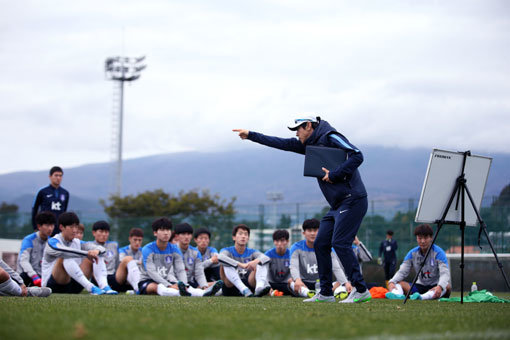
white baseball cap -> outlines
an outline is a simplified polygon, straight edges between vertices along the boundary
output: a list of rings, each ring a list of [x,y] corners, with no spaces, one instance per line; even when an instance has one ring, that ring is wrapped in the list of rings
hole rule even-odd
[[[294,119],[293,123],[288,126],[289,129],[293,131],[296,131],[302,124],[307,122],[316,123],[320,122],[320,117],[308,116],[302,116],[295,119]]]

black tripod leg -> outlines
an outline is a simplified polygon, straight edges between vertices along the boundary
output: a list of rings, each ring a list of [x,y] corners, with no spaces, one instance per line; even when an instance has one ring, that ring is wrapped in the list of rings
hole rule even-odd
[[[486,225],[484,221],[482,219],[477,209],[473,199],[468,188],[466,185],[465,189],[471,202],[473,208],[477,216],[477,218],[486,237],[490,247],[496,260],[498,266],[506,283],[506,284],[510,291],[510,285],[507,277],[504,271],[502,263],[500,262],[498,257],[491,240],[488,234]]]

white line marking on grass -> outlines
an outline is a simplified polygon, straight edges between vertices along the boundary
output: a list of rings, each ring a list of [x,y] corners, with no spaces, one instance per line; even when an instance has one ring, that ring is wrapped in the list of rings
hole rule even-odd
[[[424,333],[418,334],[396,335],[384,335],[372,336],[355,338],[353,339],[360,340],[377,340],[381,339],[390,340],[406,340],[411,339],[415,340],[442,339],[488,339],[486,338],[494,339],[506,339],[510,338],[510,330],[486,330],[488,331],[470,332],[455,332],[449,331],[442,333]]]

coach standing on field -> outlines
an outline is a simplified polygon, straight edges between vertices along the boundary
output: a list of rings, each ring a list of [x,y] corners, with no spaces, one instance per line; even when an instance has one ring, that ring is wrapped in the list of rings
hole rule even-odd
[[[302,117],[296,119],[289,129],[296,132],[298,139],[273,137],[243,129],[234,129],[241,139],[247,139],[264,145],[283,150],[304,154],[307,146],[311,145],[338,148],[343,149],[348,155],[346,160],[334,169],[322,168],[324,172],[324,178],[318,178],[319,187],[330,206],[329,212],[322,218],[314,246],[317,259],[321,290],[312,298],[304,302],[335,302],[332,290],[332,270],[331,247],[333,247],[340,259],[346,274],[353,287],[349,296],[342,303],[366,302],[371,299],[352,248],[352,243],[357,233],[363,218],[367,210],[367,194],[359,173],[358,168],[363,161],[363,154],[341,134],[336,131],[328,122],[322,120],[318,117]]]
[[[39,211],[50,211],[55,214],[57,221],[60,214],[66,212],[69,200],[69,193],[67,190],[60,186],[63,175],[63,170],[57,166],[51,168],[49,173],[50,185],[47,186],[40,189],[35,197],[32,209],[32,223],[35,230],[37,229],[35,221],[35,217]],[[57,224],[53,231],[52,236],[60,232]]]

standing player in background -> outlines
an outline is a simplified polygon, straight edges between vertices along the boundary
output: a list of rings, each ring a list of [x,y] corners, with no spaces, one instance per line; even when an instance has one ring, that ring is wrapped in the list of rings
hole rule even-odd
[[[360,270],[359,264],[352,250],[352,244],[367,210],[367,194],[358,169],[363,161],[363,156],[360,150],[353,145],[327,122],[322,120],[318,117],[298,117],[288,129],[296,132],[298,139],[273,137],[243,129],[235,129],[241,139],[247,139],[264,145],[283,150],[304,154],[307,146],[319,146],[337,148],[344,150],[348,158],[334,169],[322,168],[324,176],[317,179],[320,188],[330,207],[329,212],[321,219],[319,231],[314,246],[317,259],[321,286],[320,293],[315,297],[315,301],[334,301],[332,286],[332,269],[331,248],[334,248],[345,270],[347,277],[354,287],[349,295],[342,303],[366,302],[370,300],[371,296],[367,288]]]
[[[65,212],[60,215],[58,221],[60,233],[48,240],[44,250],[41,268],[42,274],[42,286],[51,288],[54,293],[79,294],[84,288],[93,295],[101,295],[107,293],[101,288],[106,288],[106,277],[96,276],[99,285],[104,284],[99,288],[89,281],[90,273],[88,269],[87,261],[98,263],[100,253],[104,253],[105,249],[101,245],[87,251],[81,250],[81,242],[75,236],[79,223],[79,218],[74,212]],[[99,273],[107,272],[103,261],[101,262]],[[86,276],[83,270],[87,271]]]
[[[197,245],[197,248],[200,253],[202,257],[204,271],[206,278],[207,282],[212,282],[220,280],[220,267],[218,259],[218,252],[216,248],[209,246],[211,237],[211,234],[207,228],[200,228],[195,231],[194,236],[194,240]]]
[[[304,221],[302,226],[304,239],[293,244],[290,250],[290,267],[291,279],[289,285],[294,294],[301,297],[309,297],[309,293],[315,289],[315,285],[319,277],[317,259],[314,250],[314,244],[319,228],[320,222],[316,219],[308,219]],[[342,285],[351,290],[350,284],[347,280],[343,271],[334,252],[330,250],[330,257],[331,257],[333,273],[336,280],[332,284],[332,291],[334,291]],[[307,302],[315,302],[316,296],[310,298],[303,301]],[[332,295],[327,302],[333,302],[336,300]],[[315,291],[315,296],[319,293]]]
[[[210,296],[216,294],[221,288],[223,284],[221,280],[214,282],[207,282],[202,265],[202,257],[199,251],[194,247],[190,245],[191,240],[193,236],[193,228],[187,223],[182,223],[175,226],[175,234],[178,235],[178,246],[182,253],[187,277],[187,281],[183,282],[187,284],[186,290],[193,296]]]
[[[383,265],[385,274],[385,279],[386,287],[388,287],[388,283],[395,273],[396,267],[396,262],[397,260],[396,255],[396,251],[398,247],[397,241],[392,239],[394,232],[391,230],[387,230],[386,235],[386,239],[381,242],[379,250],[379,256],[378,263]],[[384,260],[380,259],[383,254],[384,256]]]
[[[138,292],[138,284],[140,280],[140,271],[142,264],[142,255],[141,246],[143,242],[143,230],[139,228],[132,228],[129,233],[129,242],[130,244],[119,249],[119,260],[120,262],[116,272],[116,281],[123,285],[127,280],[135,292]]]
[[[289,290],[290,268],[290,250],[288,249],[289,239],[289,235],[288,230],[276,230],[273,234],[273,242],[275,246],[264,254],[269,258],[269,262],[265,264],[259,263],[257,267],[257,277],[262,278],[256,282],[263,289],[269,286],[273,291],[272,296],[291,295],[291,291]]]
[[[49,296],[52,292],[50,288],[46,287],[40,287],[34,286],[30,287],[26,287],[21,276],[11,268],[0,258],[0,296],[16,296],[23,297],[28,296],[41,297],[45,297]]]
[[[269,259],[259,251],[247,247],[250,235],[250,228],[242,223],[233,228],[232,234],[232,238],[234,242],[234,246],[221,249],[218,259],[221,265],[220,270],[221,279],[224,283],[223,290],[223,295],[228,296],[239,296],[250,297],[254,296],[254,290],[257,284],[256,274],[257,266],[262,260],[265,264]],[[263,290],[255,291],[255,296],[262,296]],[[261,288],[265,291],[265,286]]]
[[[167,218],[158,218],[152,224],[152,229],[156,240],[146,245],[142,248],[142,256],[143,254],[141,275],[139,285],[139,293],[142,294],[166,296],[188,296],[191,294],[186,291],[184,282],[187,280],[182,253],[176,245],[169,243],[173,226],[171,221]]]
[[[47,186],[40,189],[35,197],[32,208],[32,224],[35,231],[37,228],[35,217],[39,211],[49,211],[53,212],[57,220],[61,213],[66,212],[67,210],[69,199],[69,192],[60,186],[63,175],[63,171],[58,165],[51,168],[49,173],[50,185]],[[59,230],[57,225],[54,229],[52,236],[58,234]]]
[[[26,285],[41,286],[41,265],[45,246],[49,237],[51,236],[56,223],[56,219],[54,214],[48,211],[37,213],[35,219],[38,231],[27,236],[23,239],[18,257],[17,270]]]

